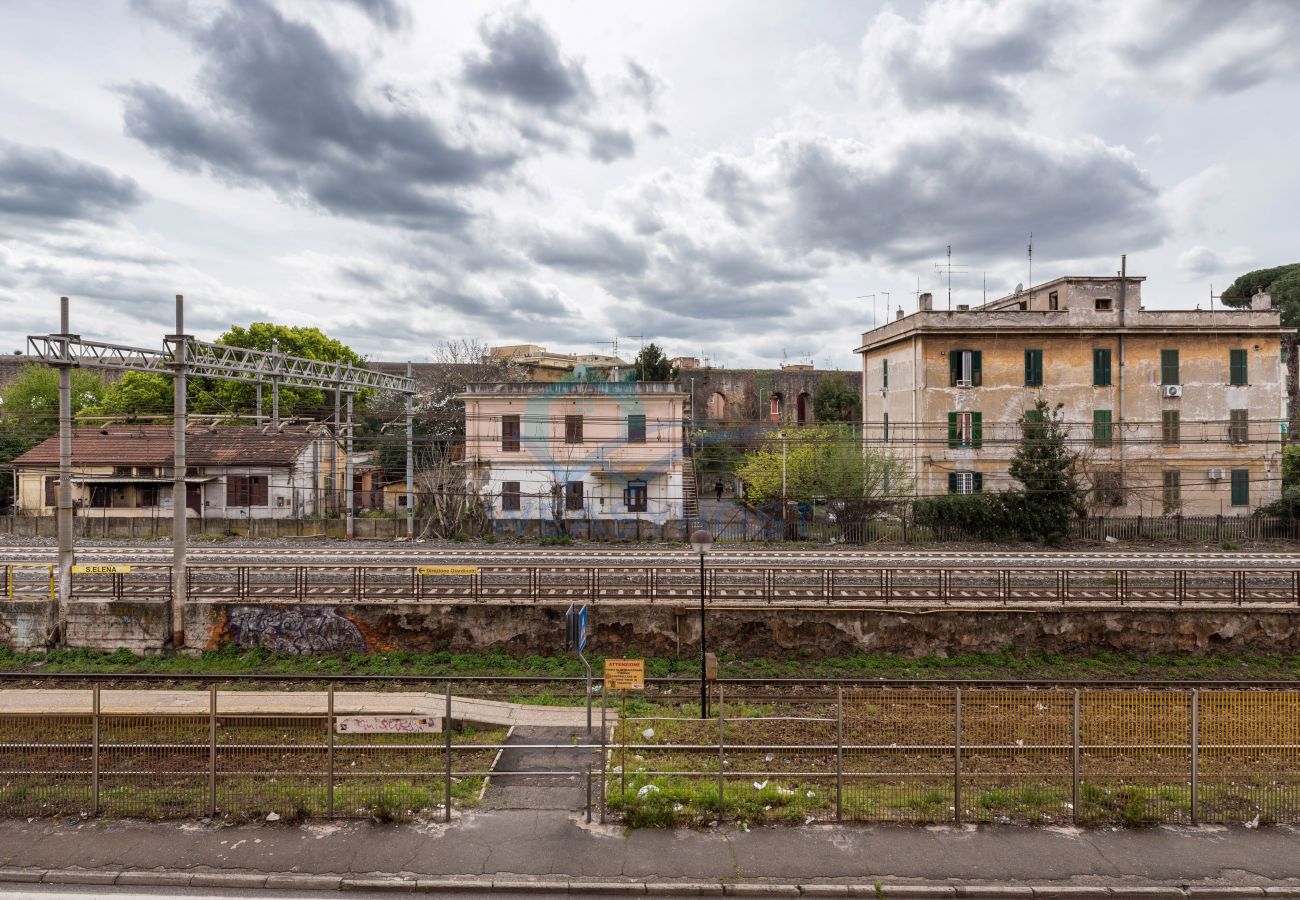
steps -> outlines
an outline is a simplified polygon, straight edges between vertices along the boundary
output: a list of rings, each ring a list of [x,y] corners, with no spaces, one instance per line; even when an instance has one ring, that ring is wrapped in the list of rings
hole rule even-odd
[[[683,516],[689,527],[698,521],[699,517],[698,482],[693,456],[688,455],[683,458],[683,472],[682,476],[683,492]]]

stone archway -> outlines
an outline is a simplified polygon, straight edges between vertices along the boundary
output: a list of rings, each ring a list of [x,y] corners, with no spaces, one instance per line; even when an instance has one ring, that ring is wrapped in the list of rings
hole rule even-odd
[[[811,424],[812,419],[811,397],[807,392],[802,392],[797,395],[796,404],[796,424],[801,425]]]
[[[783,398],[782,394],[778,392],[774,392],[770,398],[770,418],[771,422],[780,424],[783,411]]]
[[[714,391],[708,398],[706,406],[706,414],[708,418],[719,420],[726,418],[727,406],[727,402],[725,396],[720,392]]]

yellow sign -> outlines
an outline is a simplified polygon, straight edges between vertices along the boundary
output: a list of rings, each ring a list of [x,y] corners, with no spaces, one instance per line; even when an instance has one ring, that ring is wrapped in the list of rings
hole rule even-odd
[[[72,574],[96,575],[113,574],[130,574],[132,570],[131,565],[121,564],[102,564],[98,565],[74,565],[72,568]]]
[[[604,685],[607,690],[644,690],[644,660],[638,659],[606,659],[604,666]]]
[[[417,566],[417,574],[421,576],[432,575],[476,575],[480,574],[480,567],[476,566]]]

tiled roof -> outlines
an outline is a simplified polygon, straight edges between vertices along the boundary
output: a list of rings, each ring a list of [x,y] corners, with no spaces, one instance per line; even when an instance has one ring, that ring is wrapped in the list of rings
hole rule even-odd
[[[291,466],[304,449],[310,446],[315,437],[302,432],[262,434],[260,428],[253,426],[218,426],[213,434],[206,431],[187,434],[186,466]],[[75,427],[73,434],[73,464],[171,467],[173,458],[174,428],[164,425],[111,425],[106,427]],[[15,465],[58,465],[58,439],[57,434],[15,459]]]

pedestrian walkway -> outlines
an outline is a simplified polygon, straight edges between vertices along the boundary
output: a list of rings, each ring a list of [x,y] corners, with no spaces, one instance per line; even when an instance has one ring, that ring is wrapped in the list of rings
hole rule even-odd
[[[584,726],[565,728],[526,726],[513,729],[494,767],[495,772],[518,773],[491,776],[481,806],[485,809],[575,811],[587,809],[588,769],[595,766],[596,773],[590,786],[596,803],[600,763],[599,753],[593,750]],[[593,737],[595,743],[599,743],[598,731]],[[520,746],[541,744],[549,747]]]
[[[452,720],[484,726],[570,728],[586,727],[586,707],[532,705],[452,696]],[[104,690],[100,694],[100,714],[133,715],[208,715],[211,701],[205,690]],[[429,717],[440,724],[446,708],[446,695],[426,692],[377,692],[335,691],[334,700],[335,715],[393,715]],[[217,714],[236,715],[325,715],[329,705],[326,691],[300,692],[217,691]],[[93,692],[89,689],[12,689],[0,690],[0,715],[90,715],[93,710]]]

